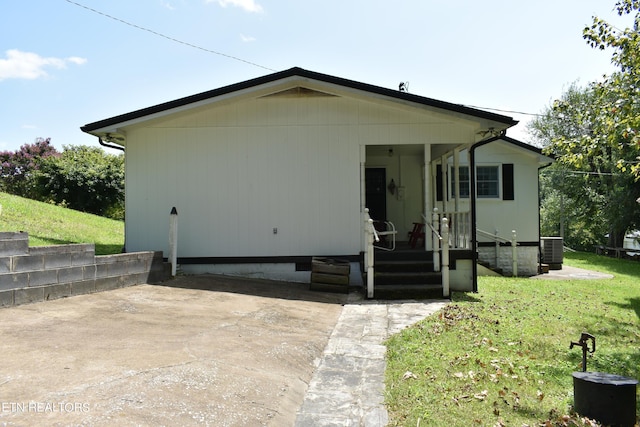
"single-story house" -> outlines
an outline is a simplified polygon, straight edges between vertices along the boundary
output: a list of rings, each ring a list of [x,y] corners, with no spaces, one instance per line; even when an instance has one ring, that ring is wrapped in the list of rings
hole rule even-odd
[[[508,128],[518,123],[512,117],[298,68],[290,69],[91,123],[80,129],[99,138],[103,145],[125,149],[126,187],[125,245],[127,251],[160,250],[169,253],[169,213],[175,206],[178,213],[177,261],[185,273],[223,273],[308,282],[310,258],[318,256],[350,260],[352,283],[362,283],[360,266],[366,246],[365,207],[374,220],[393,222],[399,242],[412,239],[425,254],[433,252],[432,223],[434,208],[438,209],[437,219],[447,216],[451,227],[451,290],[477,290],[475,262],[480,258],[510,267],[508,244],[515,229],[518,245],[518,275],[532,275],[538,272],[539,247],[538,169],[552,161],[538,149],[505,136]],[[422,236],[412,235],[416,224],[424,224]],[[507,240],[496,241],[488,236],[497,234]]]

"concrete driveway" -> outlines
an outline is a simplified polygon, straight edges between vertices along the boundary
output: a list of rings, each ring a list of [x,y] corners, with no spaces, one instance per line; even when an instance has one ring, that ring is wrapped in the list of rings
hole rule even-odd
[[[197,425],[232,426],[293,425],[310,379],[346,300],[345,295],[310,292],[306,284],[291,284],[213,276],[184,276],[160,286],[143,285],[42,303],[0,309],[0,425]]]

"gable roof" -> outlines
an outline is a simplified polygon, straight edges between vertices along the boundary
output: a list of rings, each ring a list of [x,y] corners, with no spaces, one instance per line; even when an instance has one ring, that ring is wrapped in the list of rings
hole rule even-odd
[[[493,121],[511,127],[519,122],[510,117],[456,104],[377,86],[294,67],[287,70],[271,74],[174,100],[84,125],[80,129],[84,132],[90,133],[119,125],[124,123],[167,112],[174,109],[183,108],[192,104],[199,103],[236,92],[294,77],[298,77],[336,85],[385,97],[400,101],[408,102],[482,119]]]
[[[530,152],[532,154],[536,155],[540,164],[549,164],[554,162],[554,157],[549,155],[544,154],[541,148],[537,147],[513,138],[504,135],[491,138],[495,141],[500,141],[505,142],[516,148]]]

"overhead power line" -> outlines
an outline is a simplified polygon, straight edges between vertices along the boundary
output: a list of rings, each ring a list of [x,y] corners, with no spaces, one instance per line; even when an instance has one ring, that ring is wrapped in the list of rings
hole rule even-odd
[[[143,31],[176,43],[180,44],[212,54],[224,57],[273,72],[279,71],[274,69],[234,56],[183,41],[159,32],[133,23],[87,6],[72,0],[65,0],[66,2],[107,18],[134,28]],[[534,116],[543,116],[540,114],[523,112],[519,111],[507,110],[469,105],[464,105],[466,107],[500,112]]]
[[[542,114],[534,113],[530,113],[518,111],[500,109],[484,107],[475,106],[469,105],[464,105],[467,107],[486,110],[492,111],[496,111],[500,112],[517,114],[541,117],[544,115]]]
[[[139,30],[144,31],[171,41],[177,43],[193,48],[209,53],[221,56],[274,72],[278,70],[276,70],[265,66],[234,56],[206,48],[168,36],[162,33],[132,23],[97,10],[87,6],[71,0],[65,0],[66,2],[82,8],[94,13],[105,17]]]

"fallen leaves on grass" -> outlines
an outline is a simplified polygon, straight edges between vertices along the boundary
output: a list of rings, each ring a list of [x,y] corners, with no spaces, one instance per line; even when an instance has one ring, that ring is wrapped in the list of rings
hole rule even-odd
[[[475,398],[478,400],[485,400],[488,394],[488,391],[486,390],[484,390],[479,393],[474,394],[474,398]]]
[[[418,378],[417,375],[416,375],[410,371],[406,371],[403,375],[403,380],[413,379],[417,379]]]

